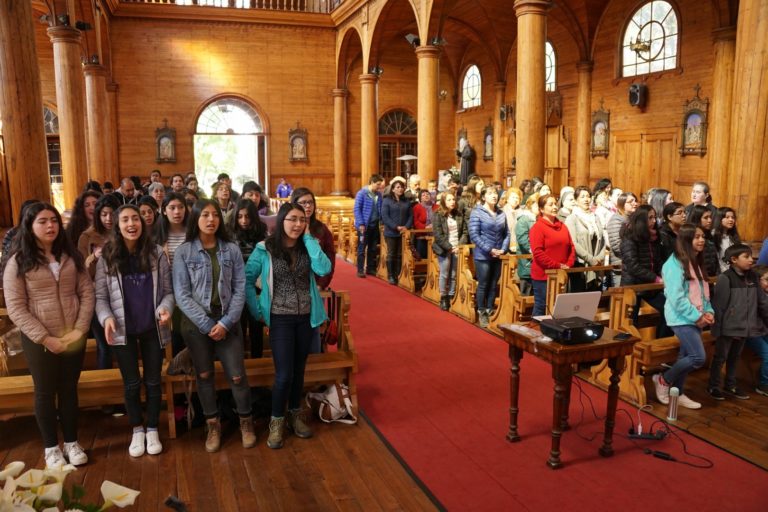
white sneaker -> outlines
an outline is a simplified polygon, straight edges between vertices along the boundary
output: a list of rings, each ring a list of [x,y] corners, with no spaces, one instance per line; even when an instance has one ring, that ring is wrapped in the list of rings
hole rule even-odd
[[[67,463],[62,452],[58,445],[55,447],[45,449],[45,460],[47,469],[59,469]]]
[[[660,373],[652,375],[652,380],[654,384],[656,395],[659,402],[665,405],[669,404],[669,386],[661,381],[662,378]]]
[[[700,409],[702,406],[702,404],[691,399],[684,394],[679,396],[678,401],[678,405],[689,409]]]
[[[156,455],[162,452],[163,447],[159,439],[159,432],[155,430],[151,430],[146,432],[146,445],[147,453],[151,455]]]
[[[139,431],[133,433],[131,442],[129,446],[129,455],[133,457],[141,457],[145,452],[145,431]]]
[[[77,441],[71,443],[64,443],[63,453],[65,458],[69,461],[69,463],[75,466],[83,465],[88,462],[88,458],[82,447],[81,447]]]

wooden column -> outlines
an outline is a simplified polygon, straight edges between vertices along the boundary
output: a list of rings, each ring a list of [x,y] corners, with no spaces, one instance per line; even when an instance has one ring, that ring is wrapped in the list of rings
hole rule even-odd
[[[591,83],[593,64],[591,61],[582,61],[577,63],[578,80],[577,103],[577,118],[575,168],[575,185],[588,185],[589,181],[591,148]]]
[[[709,118],[709,130],[708,181],[717,204],[724,204],[723,200],[728,197],[727,182],[727,174],[729,153],[734,74],[736,35],[735,27],[727,27],[713,32],[714,48],[714,62],[712,102]]]
[[[545,93],[545,51],[547,11],[552,3],[546,0],[515,0],[514,5],[518,28],[517,43],[517,69],[516,158],[517,182],[535,176],[544,176],[546,134],[545,129],[546,106]]]
[[[88,134],[88,164],[90,171],[90,178],[100,182],[109,181],[114,181],[111,144],[113,139],[111,132],[112,124],[110,117],[110,110],[106,87],[106,70],[100,64],[89,64],[84,66]]]
[[[110,156],[111,181],[115,187],[119,187],[119,182],[121,178],[119,168],[118,134],[117,105],[117,95],[119,87],[116,83],[107,83],[106,87],[110,129],[111,143],[109,144]]]
[[[0,4],[0,109],[7,179],[2,185],[10,198],[10,208],[6,197],[2,198],[5,223],[17,222],[21,204],[25,200],[33,197],[46,201],[51,201],[46,140],[44,128],[42,97],[32,13],[30,2],[24,1],[8,2],[3,0]]]
[[[768,0],[742,0],[739,6],[735,55],[735,71],[728,165],[728,201],[724,203],[739,212],[739,232],[744,240],[761,240],[768,235],[768,216],[765,211],[765,206],[768,202],[768,100],[768,28]]]
[[[377,90],[378,76],[374,74],[361,74],[359,78],[361,85],[361,186],[366,186],[369,182],[371,176],[379,172],[378,155],[378,133],[377,110]]]
[[[348,139],[347,126],[347,104],[348,90],[344,88],[336,88],[332,90],[334,102],[334,183],[331,195],[346,196],[350,195],[348,188],[347,171],[347,143]]]
[[[505,161],[504,156],[505,143],[504,123],[501,119],[500,115],[500,111],[504,104],[504,100],[506,84],[505,82],[494,82],[495,100],[495,109],[493,113],[493,142],[494,180],[504,183],[503,177]]]
[[[418,168],[418,173],[421,179],[421,187],[425,190],[430,179],[438,180],[438,148],[439,138],[438,81],[440,48],[435,46],[419,46],[415,51],[418,61],[418,95],[417,118]]]
[[[53,44],[54,56],[54,65],[60,134],[62,173],[65,205],[72,206],[88,178],[86,147],[86,136],[84,90],[81,57],[81,34],[77,29],[67,26],[56,26],[48,29],[48,34]]]

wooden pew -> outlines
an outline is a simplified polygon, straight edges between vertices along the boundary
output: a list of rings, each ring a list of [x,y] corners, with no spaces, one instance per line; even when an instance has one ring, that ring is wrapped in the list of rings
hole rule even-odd
[[[379,245],[379,253],[377,265],[376,277],[386,281],[388,280],[388,275],[386,263],[387,249],[385,240],[384,235],[384,227],[383,223],[380,223],[379,228],[380,232]]]
[[[305,386],[338,382],[342,382],[348,386],[355,413],[357,416],[358,398],[354,375],[358,370],[358,359],[349,325],[349,316],[350,304],[348,291],[336,291],[335,319],[339,328],[339,341],[335,347],[325,347],[326,352],[319,354],[309,354],[305,371]],[[170,438],[176,438],[176,425],[174,415],[174,395],[183,393],[188,390],[193,390],[195,386],[195,376],[181,375],[170,376],[164,373],[163,382],[167,404],[167,416]],[[273,386],[275,371],[272,357],[245,360],[246,377],[250,386]],[[229,389],[229,382],[218,360],[215,364],[215,374],[214,381],[216,389]],[[321,293],[325,301],[331,295],[328,291]],[[170,353],[170,347],[166,347],[167,353]]]
[[[432,233],[431,229],[418,230],[411,229],[403,231],[401,248],[402,254],[402,263],[398,281],[398,285],[402,288],[412,293],[416,293],[418,288],[418,280],[422,280],[426,279],[427,269],[428,265],[427,260],[421,259],[417,260],[414,254],[415,248],[415,238]]]
[[[345,237],[347,241],[346,248],[346,252],[344,255],[345,260],[356,266],[357,256],[358,233],[354,226],[354,217],[348,217],[349,221],[346,225],[346,232]]]
[[[646,377],[651,369],[665,363],[676,360],[679,350],[679,340],[674,336],[656,339],[654,333],[658,314],[649,305],[643,308],[636,327],[632,321],[632,312],[638,305],[638,292],[663,290],[663,284],[644,284],[627,286],[611,289],[611,307],[609,327],[629,333],[641,340],[634,345],[633,354],[627,356],[625,370],[619,382],[620,395],[623,399],[640,406],[647,405],[649,392],[653,397],[652,383]],[[590,381],[606,390],[609,384],[610,371],[605,360],[590,369]],[[709,330],[702,333],[703,344],[709,361],[714,347],[714,338]]]
[[[450,311],[460,317],[472,323],[476,323],[476,304],[475,299],[477,284],[475,277],[474,261],[471,254],[474,244],[459,245],[459,252],[457,256],[456,293],[450,307]]]
[[[501,276],[499,282],[498,306],[489,321],[488,329],[501,336],[503,335],[498,326],[503,323],[519,323],[529,320],[534,301],[533,296],[526,296],[522,294],[519,285],[519,279],[517,275],[518,262],[522,259],[531,259],[532,255],[528,254],[524,255],[508,254],[501,257],[502,263]]]
[[[427,236],[425,239],[428,245],[428,251],[426,260],[426,280],[424,286],[421,291],[422,298],[434,304],[439,305],[441,296],[439,285],[439,263],[437,255],[434,252],[432,246],[434,240],[434,236]]]

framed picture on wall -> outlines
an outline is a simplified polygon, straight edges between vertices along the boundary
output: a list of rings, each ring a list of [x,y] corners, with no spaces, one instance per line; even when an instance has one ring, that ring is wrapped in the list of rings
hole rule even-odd
[[[489,120],[489,124],[484,128],[484,140],[483,161],[493,161],[493,125],[491,120]]]
[[[163,119],[163,128],[157,128],[155,136],[156,140],[156,163],[172,163],[176,162],[176,155],[175,151],[176,139],[176,130],[168,127],[167,119]]]
[[[308,137],[307,130],[300,127],[298,121],[296,128],[289,130],[289,161],[293,162],[300,161],[308,161]]]
[[[603,101],[601,98],[600,105],[600,109],[592,112],[591,133],[591,157],[600,156],[607,157],[609,153],[610,121],[610,111],[603,109]]]
[[[699,94],[700,88],[698,84],[695,88],[696,94],[694,98],[685,102],[683,111],[682,130],[680,153],[683,156],[692,155],[705,156],[707,148],[706,146],[707,130],[707,118],[709,99],[700,99]]]

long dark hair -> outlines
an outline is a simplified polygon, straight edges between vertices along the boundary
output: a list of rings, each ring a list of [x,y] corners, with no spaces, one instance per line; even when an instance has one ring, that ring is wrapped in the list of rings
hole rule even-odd
[[[727,235],[730,238],[733,245],[741,243],[741,239],[737,228],[736,222],[730,232],[725,230],[722,225],[722,221],[728,213],[733,213],[735,223],[737,220],[737,214],[732,208],[725,206],[718,208],[716,215],[714,217],[714,240],[716,248],[720,251],[722,244],[723,237]]]
[[[324,223],[316,218],[317,210],[317,202],[315,196],[311,190],[305,187],[299,187],[292,192],[289,201],[298,204],[297,201],[302,197],[306,195],[310,195],[315,205],[315,207],[312,214],[308,220],[310,233],[316,238],[320,239],[323,233]]]
[[[673,201],[664,206],[662,212],[662,224],[670,224],[669,219],[673,216],[674,212],[680,209],[684,209],[684,205],[678,202]]]
[[[648,193],[647,204],[653,207],[656,212],[658,222],[663,222],[664,218],[663,214],[665,207],[665,202],[670,193],[669,189],[655,188]]]
[[[166,195],[162,203],[161,213],[155,221],[155,232],[154,234],[156,243],[162,246],[167,242],[170,231],[170,222],[165,212],[167,207],[171,201],[179,201],[184,209],[184,216],[182,224],[185,228],[187,228],[189,215],[187,207],[186,199],[183,195],[173,192]]]
[[[109,239],[105,244],[102,254],[106,264],[108,274],[115,276],[119,272],[124,274],[129,272],[128,258],[131,254],[125,244],[119,225],[119,219],[120,213],[126,210],[132,210],[138,215],[141,225],[141,234],[138,240],[133,254],[138,258],[138,270],[142,273],[150,272],[156,252],[156,247],[147,231],[149,230],[140,214],[139,208],[135,205],[127,204],[119,207],[115,213],[115,220],[112,232]]]
[[[66,233],[73,244],[77,244],[80,236],[90,225],[85,213],[85,201],[89,198],[93,198],[98,201],[102,196],[100,192],[93,190],[86,190],[78,196],[73,207],[69,222],[67,226]],[[94,212],[94,221],[96,216]]]
[[[93,227],[95,231],[101,235],[105,236],[109,234],[109,230],[106,228],[101,220],[101,213],[104,208],[112,208],[113,224],[114,226],[114,213],[120,206],[118,201],[113,195],[105,195],[98,200],[95,206]]]
[[[704,234],[707,239],[710,240],[712,239],[711,229],[708,230],[703,228],[701,225],[701,221],[703,217],[706,213],[710,213],[710,210],[706,207],[702,205],[694,205],[687,219],[687,222],[695,225],[701,227]],[[713,220],[713,227],[714,225],[714,218]]]
[[[442,193],[439,201],[440,207],[438,213],[446,217],[451,216],[456,216],[458,213],[458,199],[455,192],[447,191]],[[453,209],[449,209],[446,204],[446,200],[448,195],[454,196],[454,205]]]
[[[267,226],[261,221],[256,204],[252,201],[248,199],[240,199],[237,203],[236,208],[229,214],[229,218],[227,224],[230,234],[234,236],[237,240],[247,241],[257,243],[265,239],[267,232]],[[237,217],[241,208],[247,211],[251,224],[250,228],[243,230],[239,225]]]
[[[690,223],[686,223],[681,226],[678,235],[675,250],[675,256],[681,263],[686,279],[692,279],[697,278],[703,280],[707,279],[706,269],[704,263],[703,251],[696,254],[692,246],[696,231],[699,230],[705,231],[701,227]],[[690,269],[692,265],[695,275],[690,275]]]
[[[84,271],[84,264],[82,256],[74,247],[71,241],[64,231],[60,213],[49,203],[38,202],[27,207],[20,222],[15,255],[18,266],[18,277],[22,277],[28,272],[36,268],[40,265],[45,266],[49,263],[42,248],[38,244],[33,229],[33,223],[38,214],[44,211],[50,211],[54,213],[59,226],[59,231],[52,245],[52,253],[57,261],[61,262],[61,257],[64,253],[73,260],[78,271]]]
[[[231,238],[225,225],[225,221],[217,200],[211,199],[201,199],[196,202],[193,207],[187,218],[187,226],[185,242],[190,242],[198,238],[200,230],[198,224],[202,210],[208,206],[213,206],[221,219],[215,235],[220,240],[226,242],[232,242]]]
[[[291,254],[297,254],[293,251],[306,251],[302,236],[298,239],[296,244],[292,250],[285,245],[285,239],[286,237],[284,225],[285,219],[290,211],[296,210],[301,211],[304,215],[304,210],[300,205],[286,201],[279,209],[277,215],[275,228],[273,232],[265,241],[266,248],[273,258],[278,258],[284,260],[290,264],[293,260]]]
[[[635,242],[648,242],[650,239],[649,224],[649,213],[656,210],[650,205],[645,204],[637,207],[637,210],[630,215],[626,223],[621,227],[620,234],[620,238],[627,238]]]

